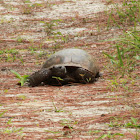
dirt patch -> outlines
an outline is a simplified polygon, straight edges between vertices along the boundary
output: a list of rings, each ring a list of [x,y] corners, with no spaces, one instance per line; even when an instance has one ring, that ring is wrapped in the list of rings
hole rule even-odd
[[[132,85],[133,92],[124,91],[124,89],[112,90],[109,85],[109,80],[113,72],[105,66],[109,65],[108,60],[102,53],[104,50],[109,52],[113,42],[109,41],[102,41],[119,36],[123,31],[117,28],[113,28],[108,31],[106,31],[101,27],[102,32],[100,32],[97,23],[102,21],[98,19],[103,18],[104,11],[109,9],[113,6],[113,2],[107,3],[106,1],[80,0],[76,1],[74,0],[66,1],[62,0],[44,1],[36,1],[32,0],[27,2],[20,0],[9,1],[3,0],[0,4],[0,46],[1,50],[0,69],[0,140],[25,139],[25,140],[36,139],[94,139],[98,138],[104,134],[108,134],[107,138],[114,139],[125,139],[130,140],[135,139],[135,137],[139,131],[133,128],[128,128],[123,126],[133,118],[139,118],[140,114],[140,98],[139,96],[138,81]],[[70,86],[63,86],[59,87],[55,86],[41,86],[32,88],[27,86],[19,87],[17,78],[9,71],[12,69],[16,71],[22,75],[29,74],[39,69],[40,67],[49,56],[56,51],[65,48],[71,48],[76,47],[84,49],[96,58],[100,66],[100,70],[103,75],[98,81],[92,84],[81,84]],[[115,2],[121,4],[119,0]]]

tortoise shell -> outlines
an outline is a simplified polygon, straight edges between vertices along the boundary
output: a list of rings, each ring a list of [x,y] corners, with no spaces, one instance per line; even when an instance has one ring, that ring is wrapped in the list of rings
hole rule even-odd
[[[66,66],[79,67],[83,68],[92,73],[93,76],[97,76],[95,75],[99,72],[99,68],[96,63],[94,58],[85,51],[81,49],[77,49],[71,48],[73,49],[67,49],[61,50],[55,53],[48,58],[42,67],[43,70],[43,68],[47,68],[49,69],[56,65],[59,66]]]

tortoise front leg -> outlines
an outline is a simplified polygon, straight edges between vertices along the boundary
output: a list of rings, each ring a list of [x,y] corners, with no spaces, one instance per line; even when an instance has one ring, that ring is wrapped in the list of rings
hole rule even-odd
[[[90,72],[85,69],[81,68],[77,68],[75,72],[74,71],[74,76],[77,81],[81,83],[91,83],[95,81],[95,76]]]
[[[42,69],[36,72],[29,76],[28,81],[28,85],[34,87],[35,86],[39,86],[37,85],[42,84],[40,83],[48,80],[49,80],[50,77],[52,73],[51,70],[47,69],[43,68],[45,69]]]

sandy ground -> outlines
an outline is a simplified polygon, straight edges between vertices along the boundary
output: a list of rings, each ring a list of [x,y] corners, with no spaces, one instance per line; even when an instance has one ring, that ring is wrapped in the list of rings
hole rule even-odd
[[[59,139],[97,139],[104,134],[108,134],[108,137],[103,139],[117,139],[134,140],[137,130],[133,128],[119,127],[113,127],[109,126],[110,122],[115,119],[125,123],[124,119],[129,119],[134,116],[138,118],[140,114],[139,110],[140,106],[136,103],[140,103],[139,92],[137,84],[132,87],[133,91],[129,94],[122,89],[117,90],[111,90],[109,87],[109,78],[112,73],[107,65],[109,63],[102,53],[104,51],[110,51],[112,44],[105,40],[118,36],[123,33],[116,28],[107,31],[99,32],[98,20],[101,18],[105,10],[109,10],[113,5],[100,0],[49,0],[51,1],[43,0],[38,1],[32,0],[25,2],[21,0],[4,0],[0,2],[0,47],[1,53],[0,70],[0,140],[13,140],[17,139],[34,140]],[[12,69],[23,75],[30,74],[35,71],[40,69],[41,65],[51,54],[58,50],[65,48],[72,48],[74,47],[84,49],[96,58],[99,64],[100,70],[103,75],[96,83],[85,85],[81,84],[69,86],[41,86],[32,88],[25,85],[24,87],[17,86],[18,80],[9,70]],[[7,50],[13,50],[10,52]]]

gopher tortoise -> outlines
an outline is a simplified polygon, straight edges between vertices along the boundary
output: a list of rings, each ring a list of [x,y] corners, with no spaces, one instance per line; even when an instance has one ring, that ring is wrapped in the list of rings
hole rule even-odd
[[[95,62],[95,61],[91,55],[90,55],[85,51],[81,49],[75,49],[71,48],[73,49],[67,49],[61,50],[55,53],[48,58],[39,71],[35,72],[31,75],[29,76],[28,81],[28,85],[33,87],[36,86],[43,84],[56,85],[62,85],[74,83],[92,83],[100,76],[99,73],[99,68]]]

